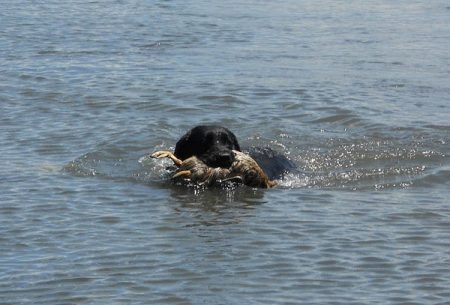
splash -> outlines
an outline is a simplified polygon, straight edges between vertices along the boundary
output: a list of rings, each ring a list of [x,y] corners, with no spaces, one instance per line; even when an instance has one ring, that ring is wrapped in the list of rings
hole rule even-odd
[[[377,136],[352,139],[329,138],[324,140],[319,139],[299,138],[284,133],[276,140],[267,140],[257,137],[248,139],[247,147],[271,147],[295,166],[278,179],[279,184],[278,188],[286,189],[307,188],[316,188],[358,190],[382,190],[394,188],[398,189],[425,186],[435,183],[448,183],[449,150],[447,146],[448,138],[416,136],[394,138]],[[125,149],[119,145],[105,145],[85,154],[66,164],[62,170],[76,176],[132,181],[152,185],[156,184],[169,186],[174,184],[170,179],[170,173],[174,169],[171,161],[150,159],[150,152],[161,149],[174,149],[162,142],[153,148]],[[227,184],[220,187],[232,191],[236,189],[236,185]],[[191,185],[186,186],[200,192],[205,190]]]

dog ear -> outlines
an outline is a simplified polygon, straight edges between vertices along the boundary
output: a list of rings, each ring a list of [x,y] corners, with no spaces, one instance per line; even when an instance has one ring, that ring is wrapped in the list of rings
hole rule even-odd
[[[190,136],[190,131],[189,131],[181,137],[177,142],[175,147],[174,154],[177,158],[179,158],[183,160],[187,158],[186,155],[189,154],[185,151],[188,150],[189,150],[189,146],[187,145],[189,136]]]
[[[241,151],[241,149],[237,140],[236,136],[231,132],[229,132],[232,143],[234,147],[233,148],[234,150]]]
[[[199,141],[193,137],[191,133],[192,133],[192,130],[189,130],[186,134],[182,136],[176,144],[174,152],[174,155],[178,158],[182,160],[184,160],[192,156],[197,155],[197,153],[196,148],[200,145],[196,143]]]

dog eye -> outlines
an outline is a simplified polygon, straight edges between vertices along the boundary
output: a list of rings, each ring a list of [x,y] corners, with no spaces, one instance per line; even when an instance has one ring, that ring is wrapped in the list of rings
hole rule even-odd
[[[216,142],[215,139],[215,137],[213,135],[209,134],[208,134],[205,139],[205,143],[211,143],[211,144]]]
[[[222,134],[221,133],[220,138],[221,143],[226,143],[228,142],[228,138],[226,134]],[[217,143],[219,143],[219,139],[218,138]]]

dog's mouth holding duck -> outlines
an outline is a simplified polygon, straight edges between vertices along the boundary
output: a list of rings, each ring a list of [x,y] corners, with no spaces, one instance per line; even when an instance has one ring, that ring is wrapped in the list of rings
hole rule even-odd
[[[202,185],[209,186],[220,185],[226,182],[238,183],[257,188],[274,188],[278,183],[274,180],[271,181],[254,159],[249,155],[239,151],[233,150],[234,160],[229,168],[217,167],[211,167],[207,165],[195,155],[184,160],[179,159],[170,151],[155,151],[151,156],[153,158],[167,158],[171,159],[177,168],[173,174],[171,179]]]
[[[149,156],[156,159],[170,159],[176,167],[168,167],[172,170],[170,174],[173,181],[204,186],[220,186],[226,183],[241,184],[255,188],[272,188],[278,185],[277,179],[294,167],[293,163],[283,156],[278,154],[269,148],[255,148],[248,153],[241,152],[236,136],[229,130],[221,126],[207,125],[200,125],[189,130],[177,143],[174,151],[164,150],[158,150]]]

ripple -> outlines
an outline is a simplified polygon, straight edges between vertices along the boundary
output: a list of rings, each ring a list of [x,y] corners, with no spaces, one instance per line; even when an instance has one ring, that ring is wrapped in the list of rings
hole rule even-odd
[[[446,168],[439,168],[435,169],[430,173],[428,173],[419,178],[414,181],[415,185],[421,187],[429,187],[437,185],[446,185],[450,183],[450,169]]]
[[[421,141],[403,142],[403,146],[398,146],[398,140],[384,139],[378,137],[354,140],[332,139],[318,147],[298,150],[293,154],[290,147],[281,142],[277,144],[291,160],[295,162],[297,169],[293,170],[280,181],[280,187],[287,188],[320,187],[332,188],[365,189],[372,188],[378,190],[394,188],[409,188],[413,186],[419,187],[444,184],[448,183],[450,175],[445,167],[435,167],[447,159],[443,143],[432,138],[425,143]],[[145,155],[139,146],[134,150],[126,147],[121,144],[115,145],[108,144],[96,151],[85,154],[64,166],[64,171],[78,176],[99,177],[110,179],[147,183],[162,182],[167,181],[169,173],[166,169],[173,165],[167,160],[154,160]],[[257,138],[252,140],[255,145],[274,146]],[[166,145],[162,144],[153,149],[167,149]],[[292,137],[282,137],[288,141],[292,141]]]
[[[357,115],[351,114],[336,114],[338,115],[333,115],[326,117],[310,121],[310,123],[320,123],[318,124],[325,123],[334,123],[345,126],[354,126],[358,125],[358,123],[362,121]]]
[[[235,103],[239,103],[240,104],[245,102],[241,99],[237,97],[229,95],[222,96],[208,95],[207,96],[203,96],[199,97],[200,100],[211,101],[215,102],[216,101],[228,104],[230,105]]]

